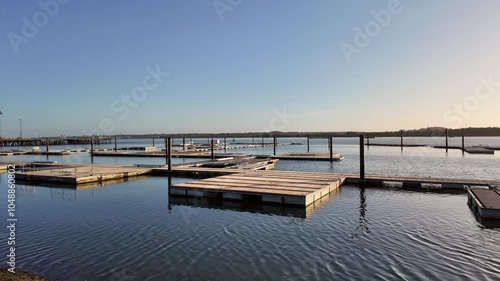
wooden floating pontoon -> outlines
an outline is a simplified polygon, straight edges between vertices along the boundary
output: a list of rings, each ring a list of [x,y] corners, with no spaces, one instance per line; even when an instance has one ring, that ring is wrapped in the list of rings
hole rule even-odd
[[[338,189],[346,179],[335,174],[300,172],[294,173],[275,171],[251,171],[247,172],[222,176],[186,183],[177,184],[171,187],[170,194],[176,196],[199,197],[220,197],[224,199],[237,200],[242,200],[248,198],[256,199],[264,203],[271,203],[288,205],[307,206],[333,191]]]
[[[148,168],[132,166],[110,165],[105,165],[101,164],[97,165],[79,164],[64,164],[45,164],[31,165],[28,167],[16,167],[16,180],[31,182],[48,183],[66,185],[74,185],[74,186],[85,183],[101,182],[109,180],[124,179],[131,177],[135,177],[152,173],[152,168]]]

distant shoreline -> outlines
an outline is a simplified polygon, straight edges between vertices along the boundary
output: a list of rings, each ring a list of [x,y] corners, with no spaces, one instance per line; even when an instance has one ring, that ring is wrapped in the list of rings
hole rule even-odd
[[[290,138],[297,137],[304,138],[308,137],[313,139],[318,138],[336,137],[339,138],[356,138],[363,134],[366,138],[395,137],[401,137],[401,133],[405,137],[445,137],[447,132],[449,138],[459,137],[463,136],[468,137],[500,137],[500,127],[477,127],[471,128],[449,129],[442,127],[432,127],[428,128],[416,129],[409,130],[387,131],[336,131],[327,132],[323,131],[317,132],[296,132],[292,131],[286,132],[279,131],[263,132],[235,132],[231,133],[225,132],[203,133],[198,132],[190,133],[158,133],[136,134],[120,134],[94,135],[93,138],[101,138],[136,139],[157,138],[165,138],[169,137],[178,138],[226,138],[230,139],[235,138],[256,138],[270,138],[274,137],[285,138]],[[25,139],[59,139],[64,138],[68,139],[75,138],[90,138],[93,136],[87,135],[76,135],[72,136],[66,135],[61,136],[48,136],[39,138],[35,137],[29,137]],[[19,139],[18,136],[11,137],[9,136],[3,136],[3,139]]]
[[[211,133],[173,133],[151,134],[131,134],[111,135],[112,137],[123,138],[154,138],[173,137],[180,138],[184,137],[189,138],[198,138],[223,137],[232,138],[271,137],[275,136],[280,137],[307,137],[314,138],[337,137],[359,137],[359,135],[364,135],[371,138],[376,137],[401,137],[401,130],[396,131],[354,131],[332,132],[283,132],[279,131],[263,132],[259,132]],[[460,137],[463,135],[467,137],[500,137],[500,127],[485,127],[481,128],[472,128],[448,129],[448,137]],[[412,130],[402,130],[404,137],[444,137],[446,134],[446,128],[442,127],[427,128]]]

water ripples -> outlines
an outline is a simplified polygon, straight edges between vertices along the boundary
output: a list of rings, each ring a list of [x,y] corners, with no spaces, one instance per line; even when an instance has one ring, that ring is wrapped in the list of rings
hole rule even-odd
[[[500,274],[500,230],[480,228],[468,209],[465,194],[453,195],[397,191],[386,189],[361,189],[348,185],[315,210],[314,214],[306,219],[283,216],[175,205],[169,210],[168,196],[164,179],[153,178],[93,190],[78,190],[76,201],[50,200],[49,189],[37,188],[37,198],[21,198],[19,239],[24,242],[19,246],[20,267],[52,278],[67,280],[319,280],[377,280],[474,279],[495,280]]]

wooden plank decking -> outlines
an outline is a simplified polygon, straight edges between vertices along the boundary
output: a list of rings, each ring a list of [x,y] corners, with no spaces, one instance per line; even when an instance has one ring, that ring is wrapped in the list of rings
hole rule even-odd
[[[270,203],[290,205],[307,206],[324,196],[337,189],[346,179],[330,173],[316,173],[302,172],[292,173],[276,171],[250,171],[248,172],[240,173],[195,181],[187,183],[176,184],[170,188],[171,195],[177,196],[210,197],[221,197],[224,199],[239,200],[243,200],[247,198],[257,198],[264,203]]]
[[[108,180],[122,179],[131,177],[135,177],[152,173],[152,168],[121,165],[89,164],[73,164],[57,163],[59,164],[45,165],[39,165],[37,168],[36,165],[32,165],[28,168],[26,167],[21,169],[16,167],[16,179],[22,181],[30,182],[51,183],[75,185],[94,182],[102,182]]]

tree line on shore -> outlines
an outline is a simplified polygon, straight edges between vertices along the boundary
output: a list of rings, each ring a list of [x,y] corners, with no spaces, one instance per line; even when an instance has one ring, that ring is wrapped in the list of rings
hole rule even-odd
[[[262,137],[268,138],[276,136],[277,137],[307,137],[314,138],[337,137],[357,137],[362,134],[368,137],[400,137],[401,131],[397,131],[355,131],[333,132],[297,132],[283,132],[279,131],[263,132],[213,133],[183,133],[161,134],[139,134],[117,135],[115,137],[124,138],[158,138],[171,137],[180,138],[184,137],[189,138],[209,138],[213,137],[222,138],[220,137],[235,138]],[[456,137],[464,135],[470,137],[496,137],[500,136],[500,127],[468,127],[470,128],[448,129],[448,137]],[[426,128],[407,130],[403,130],[404,137],[424,137],[445,136],[446,132],[446,128],[442,127],[430,127]]]

